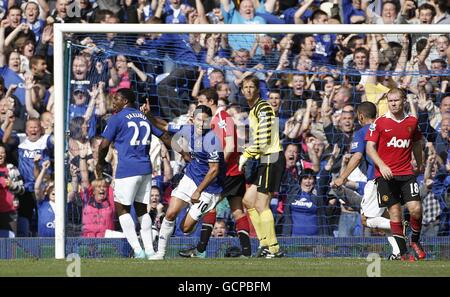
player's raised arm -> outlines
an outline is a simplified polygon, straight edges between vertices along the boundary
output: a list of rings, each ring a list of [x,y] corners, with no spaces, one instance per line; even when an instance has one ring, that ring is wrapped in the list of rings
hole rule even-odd
[[[102,174],[106,161],[105,159],[108,153],[111,142],[107,139],[103,138],[99,146],[98,151],[98,161],[96,167],[96,171],[95,171],[97,180],[98,179],[100,179],[104,176]]]
[[[143,112],[147,118],[151,123],[153,125],[157,128],[164,132],[168,132],[169,128],[169,123],[164,120],[160,118],[155,117],[151,114],[150,109],[150,105],[149,100],[147,97],[146,101],[147,102],[140,107],[141,112]]]
[[[391,170],[383,161],[378,154],[376,148],[376,143],[372,141],[367,141],[366,150],[367,155],[374,161],[375,164],[379,169],[384,179],[389,180],[393,178],[393,175]]]

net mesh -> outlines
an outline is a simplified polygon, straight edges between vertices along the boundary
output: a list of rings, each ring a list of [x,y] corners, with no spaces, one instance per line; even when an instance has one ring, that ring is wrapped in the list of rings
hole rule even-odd
[[[234,49],[226,45],[233,37],[219,34],[143,34],[71,34],[66,36],[70,46],[70,70],[66,79],[70,83],[67,101],[74,106],[77,94],[83,93],[82,104],[88,105],[92,96],[96,96],[96,110],[105,109],[102,113],[94,113],[90,118],[88,136],[92,139],[100,135],[112,110],[110,95],[120,88],[132,88],[136,93],[140,105],[149,99],[152,113],[169,121],[186,123],[199,90],[208,87],[215,87],[219,94],[220,103],[230,113],[237,124],[248,125],[248,106],[240,91],[242,79],[250,74],[259,77],[261,97],[270,102],[278,116],[280,129],[279,133],[287,160],[291,162],[292,175],[285,173],[280,191],[270,203],[275,217],[277,234],[290,236],[296,232],[303,235],[342,236],[378,236],[386,234],[379,230],[370,230],[363,227],[360,221],[360,204],[367,178],[363,168],[353,174],[344,190],[332,190],[329,184],[347,164],[352,132],[360,128],[355,113],[357,105],[366,100],[376,104],[380,115],[387,111],[386,92],[393,87],[401,87],[408,95],[407,111],[418,117],[421,130],[427,140],[436,148],[435,131],[437,120],[429,117],[429,107],[438,108],[449,92],[447,59],[439,44],[449,42],[446,35],[403,34],[397,35],[351,34],[295,35],[288,37],[276,34],[245,35]],[[302,227],[298,226],[297,218],[285,211],[296,198],[300,190],[299,180],[306,169],[312,169],[317,176],[314,194],[317,199],[299,201],[296,205],[305,208],[297,213],[303,222]],[[83,206],[78,196],[69,205],[69,223],[67,231],[71,235],[80,235]],[[162,182],[163,169],[160,160],[156,159],[154,176],[163,193],[171,184]],[[68,108],[67,130],[75,117],[85,115],[85,109]],[[226,220],[233,236],[233,222],[226,206],[219,216]],[[181,171],[173,154],[171,163],[174,176]],[[68,164],[76,165],[76,153],[69,152]],[[441,195],[439,202],[444,213],[445,197]],[[290,144],[295,144],[295,153],[287,153]],[[334,153],[337,159],[324,171]],[[100,100],[96,93],[100,87],[104,95]],[[342,246],[356,244],[359,250],[359,243],[348,241]],[[280,95],[278,100],[271,98],[272,92]],[[305,256],[309,252],[295,251]],[[361,239],[365,244],[372,239]],[[330,122],[326,129],[325,118]],[[445,172],[438,177],[446,178]],[[295,127],[300,122],[302,127]]]

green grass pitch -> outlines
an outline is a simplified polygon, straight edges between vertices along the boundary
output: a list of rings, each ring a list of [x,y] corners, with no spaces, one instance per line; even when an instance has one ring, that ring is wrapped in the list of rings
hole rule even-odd
[[[329,276],[346,276],[363,277],[367,276],[367,268],[370,263],[364,259],[346,258],[311,258],[253,259],[232,258],[210,259],[186,259],[178,258],[160,261],[153,261],[132,259],[110,258],[103,259],[82,259],[80,268],[81,276],[141,276],[184,277],[192,276],[205,277],[255,277],[260,276],[264,277],[279,276],[304,277]],[[70,263],[63,260],[45,259],[21,259],[17,260],[0,260],[0,276],[66,276],[66,269]],[[412,262],[405,262],[381,260],[380,272],[381,276],[431,276],[450,277],[450,261],[436,260]]]

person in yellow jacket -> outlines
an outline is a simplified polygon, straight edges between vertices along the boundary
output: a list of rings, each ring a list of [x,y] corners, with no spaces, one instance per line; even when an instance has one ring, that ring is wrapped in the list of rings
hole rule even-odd
[[[275,233],[273,214],[269,206],[271,198],[274,192],[278,192],[285,165],[285,161],[280,142],[278,128],[278,120],[271,105],[260,97],[259,80],[256,76],[248,76],[243,81],[242,92],[250,108],[249,118],[250,134],[249,144],[244,150],[239,161],[239,170],[242,171],[246,163],[250,158],[258,160],[258,169],[251,173],[251,177],[248,181],[251,185],[247,190],[243,198],[243,202],[247,209],[251,220],[260,242],[260,247],[256,256],[270,258],[281,257],[285,255],[280,249]]]

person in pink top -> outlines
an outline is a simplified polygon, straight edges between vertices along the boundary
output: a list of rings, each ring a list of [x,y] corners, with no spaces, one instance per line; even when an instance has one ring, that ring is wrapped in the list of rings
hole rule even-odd
[[[89,180],[88,168],[86,160],[87,150],[86,148],[80,150],[80,161],[79,168],[81,176],[81,185],[80,196],[83,203],[82,218],[82,237],[104,237],[106,230],[114,230],[114,218],[115,214],[113,189],[110,184],[103,179],[97,179],[90,183]]]
[[[11,233],[16,234],[17,232],[17,215],[18,201],[15,197],[15,194],[21,194],[25,191],[22,179],[17,168],[11,164],[6,164],[6,151],[4,146],[0,143],[0,230],[7,230],[9,231],[7,236],[11,236]]]

